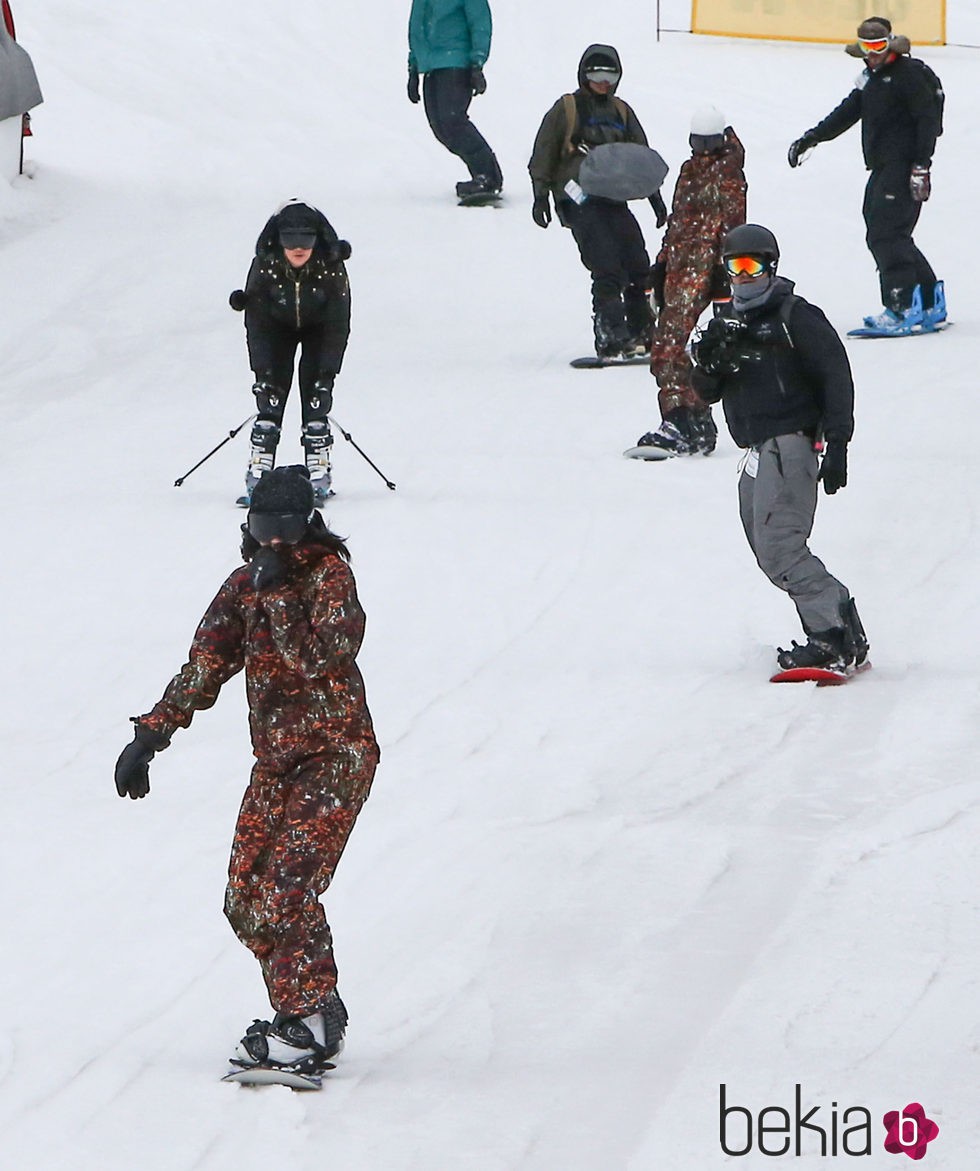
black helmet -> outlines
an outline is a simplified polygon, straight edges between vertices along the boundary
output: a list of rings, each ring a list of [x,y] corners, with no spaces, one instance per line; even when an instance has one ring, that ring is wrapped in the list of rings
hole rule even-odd
[[[722,254],[723,258],[738,255],[756,255],[769,258],[774,268],[779,258],[779,248],[775,237],[769,229],[757,224],[742,224],[732,229],[725,237]]]

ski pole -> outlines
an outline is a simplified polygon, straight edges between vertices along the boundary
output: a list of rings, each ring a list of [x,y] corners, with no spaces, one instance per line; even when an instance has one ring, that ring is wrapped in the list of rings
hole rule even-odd
[[[381,471],[354,440],[349,432],[345,430],[333,416],[330,416],[330,420],[342,434],[346,441],[348,441],[362,457],[384,481],[390,490],[395,490],[396,486],[394,482],[390,481]]]
[[[218,444],[187,472],[176,480],[175,479],[174,486],[178,487],[182,485],[186,478],[188,477],[230,440],[236,437],[239,432],[250,422],[257,416],[254,414],[248,417],[244,422],[237,427],[229,432],[228,436]]]

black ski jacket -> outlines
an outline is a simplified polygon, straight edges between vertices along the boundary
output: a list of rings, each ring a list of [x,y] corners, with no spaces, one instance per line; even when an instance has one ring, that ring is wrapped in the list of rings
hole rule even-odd
[[[290,332],[300,337],[309,330],[319,330],[325,333],[325,373],[339,373],[350,330],[350,292],[344,262],[326,260],[316,252],[301,269],[292,268],[279,248],[278,253],[261,253],[253,259],[245,287],[247,295],[246,324],[250,337],[255,333]]]
[[[903,162],[910,166],[930,166],[941,124],[941,117],[934,91],[924,71],[905,55],[896,58],[876,71],[864,69],[856,86],[838,107],[806,134],[819,142],[830,141],[843,133],[860,120],[862,129],[862,146],[865,163],[870,171],[891,163]]]
[[[777,276],[771,295],[761,307],[742,314],[733,308],[727,315],[744,326],[737,345],[739,368],[733,374],[710,375],[695,365],[691,385],[706,403],[722,401],[728,426],[736,445],[747,449],[771,438],[800,431],[815,439],[822,432],[828,440],[850,441],[853,430],[853,381],[846,351],[836,331],[819,308],[794,294],[793,282]]]

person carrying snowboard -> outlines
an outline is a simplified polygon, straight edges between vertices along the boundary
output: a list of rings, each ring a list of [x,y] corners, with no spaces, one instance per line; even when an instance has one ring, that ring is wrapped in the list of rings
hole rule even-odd
[[[866,227],[866,242],[878,269],[883,312],[865,317],[865,327],[877,336],[899,336],[933,330],[946,320],[945,289],[912,237],[924,203],[931,195],[931,165],[938,135],[942,133],[942,93],[935,75],[923,62],[909,57],[910,45],[907,37],[893,34],[889,20],[873,16],[859,25],[857,43],[846,49],[863,57],[867,64],[849,95],[827,116],[790,145],[788,152],[789,167],[796,168],[813,146],[834,139],[860,121],[864,161],[869,172],[862,209]]]
[[[148,766],[155,754],[168,746],[176,728],[188,727],[195,712],[212,707],[223,684],[244,668],[255,762],[234,833],[224,911],[237,936],[259,959],[274,1017],[251,1025],[235,1052],[234,1063],[316,1074],[342,1048],[348,1015],[338,993],[332,937],[319,897],[327,889],[373,779],[380,756],[356,659],[365,625],[344,541],[328,529],[316,507],[307,468],[286,466],[267,471],[256,485],[242,539],[243,564],[223,583],[196,630],[187,660],[152,710],[134,719],[136,737],[121,753],[114,774],[119,796],[141,799],[149,792]]]
[[[299,384],[302,408],[302,441],[318,507],[332,495],[330,452],[333,440],[329,419],[336,376],[340,372],[350,329],[350,290],[344,262],[351,254],[350,244],[340,238],[321,211],[294,198],[281,206],[270,218],[259,236],[244,290],[234,290],[228,300],[233,309],[244,312],[249,361],[253,373],[257,415],[251,431],[251,448],[241,505],[246,507],[261,476],[274,466],[286,403],[292,384],[296,351],[300,349]]]
[[[692,385],[705,403],[721,402],[734,443],[747,450],[739,482],[739,509],[744,532],[760,567],[774,585],[791,595],[808,641],[777,652],[780,668],[817,667],[844,673],[866,661],[868,645],[852,596],[807,547],[816,509],[818,479],[830,495],[847,485],[847,450],[853,431],[853,381],[843,343],[820,309],[795,294],[793,282],[776,275],[780,251],[774,234],[761,224],[736,226],[724,240],[722,256],[733,287],[729,315],[713,317],[693,347]],[[817,443],[827,444],[822,462],[818,462]]]
[[[696,111],[691,122],[690,143],[692,155],[681,167],[662,244],[651,274],[652,296],[658,312],[651,348],[651,372],[657,380],[661,424],[640,438],[636,446],[656,448],[675,456],[712,453],[718,432],[709,409],[697,396],[690,384],[692,366],[687,353],[688,340],[702,313],[712,302],[730,298],[730,284],[721,259],[722,244],[729,230],[745,222],[747,185],[744,174],[744,147],[715,106],[705,106]]]
[[[628,142],[648,146],[646,135],[632,108],[616,94],[622,73],[620,56],[612,45],[592,44],[585,50],[578,65],[578,89],[558,99],[546,114],[537,133],[529,166],[533,195],[532,217],[538,226],[546,229],[551,221],[551,198],[560,224],[570,229],[579,249],[582,262],[591,275],[595,352],[602,359],[649,352],[652,317],[648,301],[650,262],[642,232],[627,203],[591,196],[578,203],[577,180],[583,159],[591,148],[602,144]],[[650,197],[658,228],[665,224],[668,212],[659,191]]]
[[[468,111],[473,97],[485,93],[487,86],[483,68],[489,56],[492,36],[492,18],[487,0],[413,0],[409,19],[408,96],[413,105],[422,100],[429,125],[437,141],[462,160],[470,174],[470,179],[456,184],[456,196],[460,200],[499,195],[503,184],[503,176],[494,152],[469,117]],[[424,76],[420,95],[420,74]]]

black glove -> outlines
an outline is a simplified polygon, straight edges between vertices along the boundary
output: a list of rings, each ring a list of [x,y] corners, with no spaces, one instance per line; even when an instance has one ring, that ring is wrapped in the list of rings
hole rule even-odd
[[[650,270],[650,291],[658,313],[662,311],[665,303],[666,261],[657,260]]]
[[[472,65],[470,73],[470,79],[471,91],[474,97],[486,93],[487,84],[486,79],[481,66],[477,65]]]
[[[272,589],[284,583],[286,579],[286,569],[284,563],[275,549],[270,546],[262,546],[252,556],[249,569],[251,584],[256,592]]]
[[[157,750],[166,746],[167,740],[158,733],[137,724],[134,740],[124,748],[115,766],[115,783],[119,796],[137,799],[145,797],[149,791],[148,767]]]
[[[823,481],[824,489],[827,494],[833,494],[847,485],[847,442],[837,439],[828,439],[826,449],[824,453],[818,478]]]
[[[231,308],[237,312],[241,312],[246,308],[248,301],[248,295],[244,290],[236,289],[229,295],[229,304]]]
[[[417,69],[410,67],[408,77],[407,90],[408,98],[412,104],[418,104],[420,100],[419,73]]]
[[[535,197],[533,202],[532,211],[532,217],[536,225],[545,230],[549,225],[552,217],[549,196],[545,194]]]
[[[656,216],[656,227],[659,228],[663,227],[667,220],[668,214],[666,206],[662,196],[658,191],[649,197],[649,202]]]
[[[788,149],[787,156],[788,162],[791,168],[797,167],[800,163],[802,154],[816,146],[818,141],[808,132],[793,142]]]
[[[351,257],[351,246],[349,242],[345,240],[337,240],[327,245],[325,249],[325,258],[331,262],[345,261]]]
[[[910,192],[914,202],[919,203],[927,201],[931,193],[931,179],[929,167],[915,166],[911,169],[910,180]]]

